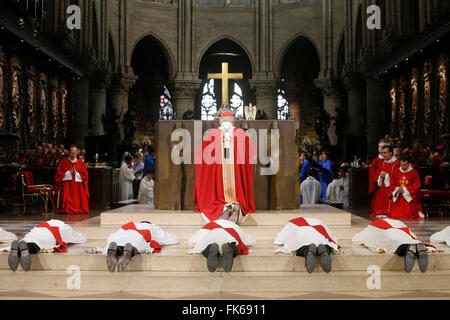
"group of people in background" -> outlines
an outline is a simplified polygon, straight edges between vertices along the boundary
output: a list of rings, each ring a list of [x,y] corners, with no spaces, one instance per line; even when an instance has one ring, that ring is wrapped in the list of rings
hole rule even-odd
[[[24,153],[19,162],[22,168],[28,168],[51,167],[57,167],[60,161],[61,160],[69,156],[69,150],[65,148],[62,144],[58,145],[45,142],[40,143],[35,143],[32,149],[29,150]],[[79,153],[78,158],[85,162],[85,157],[86,153],[85,149],[81,149]]]
[[[155,164],[155,153],[153,148],[144,146],[143,148],[136,148],[132,151],[124,152],[121,160],[119,180],[120,185],[119,186],[120,201],[125,201],[134,199],[138,199],[139,204],[147,204],[154,205],[154,186]]]
[[[300,179],[301,183],[300,187],[302,204],[313,204],[318,203],[320,199],[332,202],[342,203],[344,209],[348,208],[348,195],[349,191],[348,176],[348,163],[340,163],[339,169],[333,172],[333,166],[328,152],[324,151],[320,154],[315,150],[312,155],[305,152],[301,152],[300,159]]]

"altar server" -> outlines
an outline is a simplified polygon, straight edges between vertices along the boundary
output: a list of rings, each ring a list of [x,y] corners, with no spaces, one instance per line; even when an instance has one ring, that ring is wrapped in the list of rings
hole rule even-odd
[[[437,251],[438,250],[430,245],[423,244],[409,228],[402,221],[385,218],[373,222],[363,230],[355,235],[352,240],[353,243],[358,244],[363,244],[371,250],[378,253],[396,254],[405,258],[405,271],[410,272],[414,266],[416,256],[417,256],[419,268],[422,272],[426,271],[428,264],[428,257],[427,252]]]
[[[39,252],[67,252],[67,243],[85,243],[87,240],[84,235],[76,231],[70,226],[59,220],[52,220],[42,223],[33,228],[30,232],[26,234],[22,240],[14,240],[11,245],[11,248],[4,248],[0,251],[11,250],[8,259],[8,263],[11,270],[16,271],[20,262],[23,270],[26,271],[30,270],[32,261],[30,254],[35,254]]]
[[[134,222],[130,222],[124,225],[118,230],[107,237],[107,243],[105,247],[96,250],[104,254],[107,254],[106,261],[109,271],[113,273],[117,266],[118,273],[124,271],[133,256],[137,254],[158,253],[161,251],[161,245],[167,245],[178,244],[179,240],[177,236],[164,230],[160,227],[149,222],[143,221],[138,223]]]
[[[318,219],[310,218],[304,218],[300,217],[295,219],[290,220],[277,235],[274,241],[274,245],[283,246],[276,249],[274,253],[281,253],[290,254],[295,253],[296,256],[301,256],[305,257],[305,265],[308,272],[312,273],[316,267],[315,256],[320,256],[320,263],[323,270],[327,273],[331,271],[332,264],[330,254],[337,253],[341,250],[337,238],[333,232],[329,229],[327,225]]]
[[[216,271],[218,264],[218,257],[222,254],[222,266],[225,272],[231,272],[233,264],[233,259],[239,255],[247,255],[249,251],[248,246],[256,245],[256,241],[252,236],[247,233],[233,221],[222,219],[218,219],[205,225],[195,234],[188,241],[195,247],[188,251],[188,254],[202,253],[207,259],[207,267],[210,272]]]

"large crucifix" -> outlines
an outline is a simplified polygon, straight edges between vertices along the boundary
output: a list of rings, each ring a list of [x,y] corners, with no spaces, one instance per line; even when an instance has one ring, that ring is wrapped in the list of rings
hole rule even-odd
[[[208,79],[221,79],[222,81],[222,104],[229,101],[228,80],[233,79],[243,79],[243,74],[241,73],[228,73],[228,63],[226,62],[222,62],[222,73],[208,73]]]

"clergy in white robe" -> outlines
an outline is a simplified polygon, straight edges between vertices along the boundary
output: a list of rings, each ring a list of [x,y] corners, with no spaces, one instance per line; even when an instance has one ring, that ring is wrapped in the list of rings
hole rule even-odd
[[[314,178],[315,173],[311,170],[312,171],[308,172],[308,176],[306,180],[301,183],[300,188],[302,200],[303,205],[304,204],[314,204],[318,203],[318,200],[321,194],[321,183]]]
[[[0,227],[0,242],[10,242],[16,240],[17,240],[17,236],[14,234],[7,231]]]
[[[338,201],[343,198],[343,194],[342,196],[343,190],[340,188],[342,184],[340,180],[341,179],[333,179],[333,181],[327,186],[326,199],[332,201]]]
[[[233,259],[239,255],[246,255],[249,251],[247,246],[251,246],[256,244],[256,240],[235,223],[229,220],[219,219],[205,225],[196,233],[190,237],[189,242],[195,246],[186,253],[191,254],[202,253],[207,259],[207,267],[210,272],[214,272],[218,266],[218,259],[219,255],[223,255],[222,266],[225,272],[230,272],[233,264]]]
[[[127,200],[129,200],[133,198],[133,190],[132,183],[135,178],[133,169],[131,166],[131,159],[130,157],[126,157],[124,162],[122,164],[120,169],[119,180],[119,187],[120,201]]]
[[[447,226],[446,228],[442,230],[431,235],[430,240],[432,242],[442,243],[446,243],[447,246],[450,246],[450,226]]]
[[[312,218],[304,218],[300,217],[295,219],[290,220],[277,235],[274,241],[275,245],[279,246],[274,253],[296,254],[296,256],[304,256],[306,269],[310,273],[314,271],[315,267],[315,255],[320,256],[320,262],[323,270],[326,272],[331,272],[331,252],[336,253],[341,252],[337,237],[327,225],[320,220]]]
[[[166,231],[154,224],[145,221],[138,223],[134,222],[130,222],[124,225],[115,232],[109,235],[107,239],[107,245],[103,248],[97,248],[97,251],[107,255],[106,260],[109,272],[114,272],[115,268],[120,272],[124,271],[130,260],[135,254],[142,254],[157,253],[161,251],[161,245],[169,245],[178,244],[179,240],[176,235]]]
[[[138,198],[139,205],[140,204],[149,204],[153,209],[154,207],[154,186],[153,173],[153,169],[149,168],[147,172],[147,176],[142,179],[140,183]]]
[[[26,234],[20,242],[16,240],[12,242],[8,261],[11,270],[16,271],[20,261],[20,263],[24,271],[28,271],[31,267],[31,258],[30,254],[35,254],[39,252],[67,252],[67,243],[85,243],[87,240],[84,235],[76,231],[70,226],[59,220],[52,219],[52,220],[39,224]],[[9,248],[4,248],[0,251],[7,250]]]
[[[401,221],[385,218],[373,222],[363,230],[352,237],[352,242],[356,244],[362,244],[371,250],[378,253],[396,254],[405,257],[405,271],[410,272],[414,266],[415,256],[418,256],[418,264],[421,271],[425,272],[428,265],[428,259],[427,252],[437,251],[437,249],[429,245],[424,245],[410,229]]]

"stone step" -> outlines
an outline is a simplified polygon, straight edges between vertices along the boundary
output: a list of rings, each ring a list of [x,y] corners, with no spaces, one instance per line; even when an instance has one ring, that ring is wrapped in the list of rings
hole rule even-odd
[[[20,271],[0,270],[0,290],[21,290],[60,291],[65,292],[76,289],[78,278],[80,291],[121,292],[185,292],[190,294],[202,292],[326,292],[335,292],[370,291],[367,286],[369,274],[364,271],[338,271],[327,274],[323,272],[315,272],[311,274],[304,272],[233,272],[229,273],[219,272],[151,272],[147,271],[136,272],[110,273],[106,271],[83,271],[79,273],[71,274],[65,271],[36,271],[28,272]],[[425,272],[427,273],[415,272],[408,273],[396,271],[381,271],[379,291],[424,290],[448,290],[450,286],[450,271],[436,271]]]
[[[191,247],[185,239],[178,245],[164,246],[161,253],[150,255],[140,255],[133,257],[128,267],[129,271],[206,271],[206,259],[201,255],[189,255],[185,252]],[[32,270],[66,270],[69,265],[77,265],[81,270],[92,271],[106,271],[105,255],[97,254],[88,254],[86,249],[105,245],[105,241],[99,240],[91,240],[88,244],[76,245],[70,245],[68,253],[42,253],[32,256]],[[265,240],[252,247],[249,254],[240,256],[234,260],[233,271],[238,272],[267,271],[292,271],[305,272],[304,258],[283,254],[274,254],[274,246],[269,240]],[[384,271],[404,271],[404,259],[395,255],[377,254],[362,246],[354,245],[349,241],[342,241],[344,253],[332,256],[333,266],[333,271],[346,271],[367,270],[368,266],[375,265]],[[443,253],[429,255],[429,270],[450,270],[450,249]],[[0,253],[0,269],[9,269],[7,261],[8,253]],[[317,258],[317,265],[320,272],[319,258]],[[417,263],[414,270],[418,270]]]
[[[282,230],[282,226],[241,226],[244,230],[258,240],[261,239],[270,239],[273,241],[278,233]],[[117,230],[118,226],[87,227],[81,227],[75,226],[74,229],[84,234],[89,239],[106,239],[109,235]],[[157,224],[168,232],[170,232],[178,236],[179,239],[187,239],[198,231],[202,226],[185,226],[163,225]],[[364,228],[355,228],[344,226],[335,226],[331,228],[339,240],[350,239],[357,233],[361,231]]]
[[[201,226],[205,223],[200,214],[189,210],[171,211],[173,210],[156,210],[144,205],[131,205],[101,213],[101,225],[122,225],[130,221],[148,221],[160,225],[176,225]],[[326,224],[330,226],[351,226],[351,213],[327,205],[319,204],[313,206],[309,205],[302,206],[302,209],[273,211],[265,210],[259,210],[255,213],[249,215],[247,219],[241,224],[245,226],[264,225],[272,226],[277,225],[281,226],[286,224],[289,220],[300,217],[309,217],[321,220]]]

